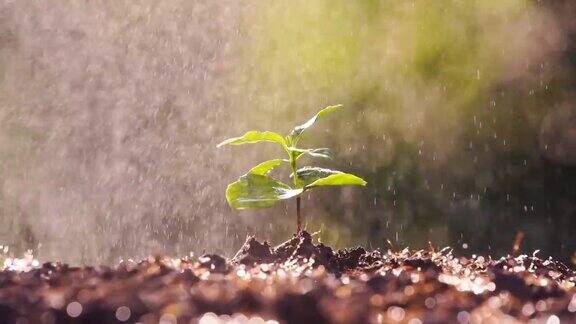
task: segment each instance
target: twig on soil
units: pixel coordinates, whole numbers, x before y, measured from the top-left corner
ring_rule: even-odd
[[[523,231],[518,231],[515,237],[514,243],[512,249],[512,253],[511,253],[514,257],[518,256],[523,240],[525,235]]]
[[[390,247],[390,248],[393,252],[394,249],[394,246],[390,240],[388,239],[386,239],[386,243],[388,243]]]
[[[430,242],[432,241],[428,241],[428,244],[430,251],[434,253],[435,251],[435,249],[432,243]]]

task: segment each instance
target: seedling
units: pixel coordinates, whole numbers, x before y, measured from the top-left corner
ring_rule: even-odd
[[[226,199],[231,207],[237,209],[258,209],[271,207],[281,200],[296,198],[297,232],[301,231],[302,222],[301,213],[301,196],[304,192],[320,186],[336,186],[357,185],[364,186],[367,182],[359,177],[349,173],[317,167],[307,166],[298,169],[297,162],[302,156],[306,155],[316,158],[331,159],[330,150],[326,148],[302,149],[297,146],[304,132],[313,125],[319,118],[339,109],[342,105],[328,106],[321,110],[314,116],[303,124],[294,127],[286,137],[275,132],[267,131],[248,131],[243,136],[227,139],[216,146],[250,144],[260,142],[271,142],[281,145],[289,159],[275,159],[262,162],[251,169],[236,181],[228,185],[226,192]],[[284,163],[290,166],[293,185],[292,187],[273,178],[269,175],[270,171]]]

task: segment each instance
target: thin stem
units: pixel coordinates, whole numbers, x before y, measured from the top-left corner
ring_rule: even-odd
[[[300,233],[302,229],[302,225],[301,204],[301,197],[299,196],[297,197],[296,198],[296,213],[297,229],[297,233]],[[293,174],[293,178],[294,186],[298,188],[300,183],[298,178],[297,171],[296,158],[295,160],[294,156],[292,152],[290,155],[290,164]]]
[[[296,199],[296,203],[297,221],[297,233],[300,233],[302,229],[302,225],[301,210],[301,197],[298,196]]]

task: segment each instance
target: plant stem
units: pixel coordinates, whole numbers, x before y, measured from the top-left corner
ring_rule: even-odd
[[[301,232],[302,223],[301,208],[301,197],[299,196],[297,197],[296,198],[296,209],[297,233]],[[300,183],[298,178],[297,171],[296,159],[295,159],[293,154],[291,152],[290,157],[290,164],[293,174],[293,178],[294,186],[298,188]]]
[[[302,223],[301,214],[301,197],[298,196],[296,199],[296,203],[297,221],[297,233],[300,233],[302,229],[301,227]]]

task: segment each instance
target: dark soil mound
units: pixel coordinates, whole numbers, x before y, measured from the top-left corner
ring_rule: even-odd
[[[275,247],[250,237],[232,260],[216,255],[205,255],[195,260],[188,259],[150,258],[139,263],[124,262],[115,267],[73,267],[57,263],[47,263],[28,271],[0,270],[0,323],[187,323],[199,321],[203,323],[262,323],[266,321],[294,323],[481,323],[527,322],[532,319],[544,323],[576,323],[576,272],[561,263],[532,256],[507,257],[496,260],[482,257],[456,258],[448,248],[438,251],[431,251],[368,252],[361,248],[336,251],[322,244],[314,244],[310,234],[304,232]]]

